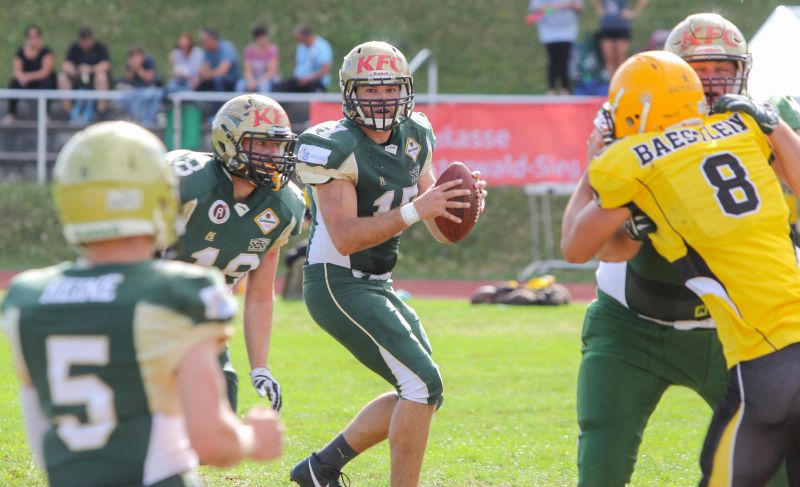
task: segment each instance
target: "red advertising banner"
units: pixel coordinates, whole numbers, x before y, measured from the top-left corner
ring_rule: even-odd
[[[592,129],[593,120],[603,99],[597,98],[563,103],[441,103],[434,105],[417,105],[416,110],[425,113],[431,121],[436,138],[434,161],[438,175],[453,161],[461,161],[474,170],[480,170],[489,184],[496,186],[518,186],[549,183],[561,184],[576,183],[586,167],[586,141]],[[341,104],[314,101],[310,108],[311,124],[342,118]]]

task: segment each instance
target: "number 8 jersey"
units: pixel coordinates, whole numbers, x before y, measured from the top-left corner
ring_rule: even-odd
[[[587,176],[602,208],[615,208],[634,203],[656,222],[657,231],[649,236],[656,250],[672,264],[690,288],[704,300],[716,322],[728,365],[756,358],[800,341],[800,271],[788,224],[789,212],[777,178],[769,163],[771,152],[768,141],[752,118],[745,114],[725,113],[707,117],[702,125],[687,126],[629,136],[615,143],[591,162]]]
[[[182,217],[185,227],[179,231],[180,241],[177,247],[177,255],[169,256],[180,260],[222,270],[228,284],[233,285],[246,274],[259,266],[264,255],[270,248],[278,248],[285,244],[291,235],[297,235],[301,231],[305,202],[301,190],[291,181],[278,191],[263,187],[256,188],[245,202],[236,202],[233,197],[233,185],[229,175],[214,159],[212,154],[179,150],[168,153],[167,157],[180,181],[180,198],[182,206]]]
[[[297,170],[300,180],[312,188],[311,208],[312,220],[308,258],[308,264],[328,263],[375,275],[390,273],[396,263],[399,250],[400,233],[378,245],[347,256],[341,255],[334,246],[318,208],[315,185],[323,184],[333,179],[350,180],[355,187],[357,199],[357,216],[364,217],[387,212],[409,202],[417,195],[419,177],[432,169],[432,156],[435,140],[430,123],[423,113],[414,112],[408,120],[393,129],[387,144],[374,144],[351,120],[329,121],[310,128],[299,136],[297,154]]]

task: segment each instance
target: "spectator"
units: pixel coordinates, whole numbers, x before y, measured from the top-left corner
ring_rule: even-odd
[[[605,71],[609,80],[620,65],[627,59],[629,52],[632,20],[639,16],[649,0],[637,0],[634,9],[628,9],[629,0],[592,0],[595,9],[600,20],[598,35],[601,51],[605,66]]]
[[[50,48],[42,43],[41,30],[37,25],[30,25],[25,30],[25,39],[22,45],[17,51],[13,60],[13,76],[8,87],[12,89],[53,89],[57,86],[54,69],[54,56]],[[13,122],[17,114],[17,99],[9,99],[8,106],[8,112],[1,121],[5,124]]]
[[[546,47],[548,58],[548,95],[556,95],[556,83],[560,80],[561,87],[560,94],[567,95],[572,92],[571,79],[569,71],[571,51],[578,35],[579,25],[579,15],[583,9],[583,0],[530,0],[527,19],[529,23],[537,23],[539,40]]]
[[[200,47],[196,46],[190,33],[182,32],[177,39],[175,48],[171,52],[169,57],[172,68],[172,77],[167,86],[167,93],[179,91],[194,90],[199,83],[198,73],[204,60],[204,52]]]
[[[127,90],[126,94],[121,103],[132,119],[145,125],[154,125],[163,95],[154,59],[150,54],[146,54],[140,45],[132,44],[129,49],[125,75],[116,88]]]
[[[220,38],[218,33],[214,29],[204,28],[200,33],[200,43],[204,50],[204,61],[199,70],[199,82],[195,89],[202,91],[233,91],[240,76],[239,60],[235,46],[230,41]]]
[[[91,27],[84,26],[79,29],[76,42],[72,43],[62,64],[62,70],[58,77],[58,87],[63,90],[82,89],[89,89],[106,90],[110,88],[111,68],[110,57],[106,45],[96,40]],[[107,100],[98,100],[97,105],[98,111],[102,113],[106,110]],[[72,108],[72,100],[64,100],[64,107],[69,113]],[[72,112],[72,118],[74,121],[76,113]],[[90,102],[87,106],[93,106]]]
[[[25,30],[25,40],[14,55],[13,70],[14,75],[8,87],[12,89],[41,90],[52,89],[56,88],[56,74],[53,68],[54,59],[53,51],[42,43],[42,30],[36,25],[30,25]],[[3,124],[9,124],[17,118],[17,100],[11,97],[8,101],[8,112],[3,118]]]
[[[268,38],[268,28],[264,25],[257,25],[252,31],[254,42],[245,47],[243,54],[243,73],[244,77],[237,82],[236,91],[259,92],[267,92],[271,91],[273,84],[278,81],[279,57],[279,48]]]
[[[330,66],[332,62],[332,49],[328,41],[314,33],[311,27],[306,24],[298,24],[292,33],[297,43],[295,57],[295,66],[292,78],[281,81],[274,91],[295,92],[311,92],[326,91],[330,83]]]

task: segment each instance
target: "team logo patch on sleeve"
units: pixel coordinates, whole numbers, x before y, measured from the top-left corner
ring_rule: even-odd
[[[280,224],[280,220],[272,209],[268,208],[253,219],[263,234],[266,235],[268,234],[275,228]]]
[[[224,223],[229,219],[230,215],[230,208],[226,202],[222,200],[216,200],[210,205],[209,210],[209,218],[212,222],[216,224],[220,224]]]
[[[305,144],[301,144],[297,153],[298,160],[307,164],[318,165],[323,165],[327,164],[331,151],[330,149],[326,149],[322,147]]]
[[[406,155],[412,158],[416,162],[420,152],[421,148],[420,144],[415,140],[412,137],[407,138],[404,151]]]

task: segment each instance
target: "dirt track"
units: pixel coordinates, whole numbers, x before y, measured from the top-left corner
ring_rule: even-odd
[[[489,281],[436,280],[402,279],[395,279],[393,288],[406,290],[414,297],[468,299],[476,288],[485,284],[493,284]],[[587,302],[594,298],[596,286],[594,283],[563,283],[570,291],[574,301]],[[16,271],[0,271],[0,289],[5,288]],[[277,289],[280,290],[282,286],[282,279],[278,278]]]

